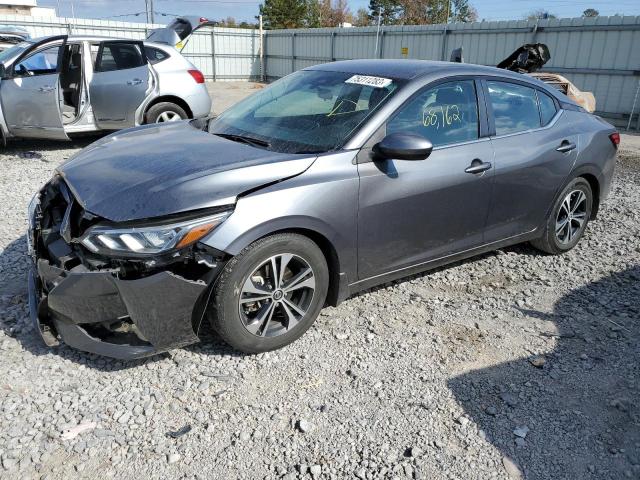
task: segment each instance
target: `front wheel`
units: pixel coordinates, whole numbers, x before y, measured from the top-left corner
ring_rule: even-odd
[[[220,275],[213,300],[208,312],[213,327],[224,341],[236,349],[248,353],[260,353],[280,348],[295,341],[313,324],[324,304],[328,288],[329,276],[326,260],[318,246],[308,238],[297,234],[285,233],[266,237],[255,242],[229,261]]]
[[[542,237],[531,242],[535,248],[551,254],[559,254],[571,250],[578,243],[584,232],[591,216],[593,205],[593,194],[590,185],[584,178],[578,177],[571,181],[563,190],[555,204],[548,219]]]

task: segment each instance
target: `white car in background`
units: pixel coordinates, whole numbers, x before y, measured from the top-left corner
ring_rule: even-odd
[[[67,140],[75,134],[100,131],[113,131],[149,123],[156,123],[207,117],[211,110],[211,100],[206,88],[204,75],[175,48],[177,38],[180,43],[197,29],[208,24],[205,20],[192,25],[187,17],[174,20],[168,27],[155,30],[148,36],[155,41],[144,41],[93,36],[52,36],[24,41],[0,53],[0,136],[2,141],[12,137],[25,137]]]

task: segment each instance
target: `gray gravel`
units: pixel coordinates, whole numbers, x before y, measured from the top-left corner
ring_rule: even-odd
[[[624,149],[624,139],[613,194],[575,251],[559,257],[543,256],[527,246],[510,248],[361,294],[336,308],[327,308],[305,337],[281,351],[253,356],[239,356],[208,333],[206,342],[147,360],[127,363],[81,353],[64,346],[51,350],[42,346],[29,322],[25,289],[25,212],[30,196],[77,147],[59,143],[21,142],[0,153],[2,200],[0,208],[0,477],[13,478],[115,477],[120,478],[263,478],[570,479],[640,478],[640,161],[640,149]]]

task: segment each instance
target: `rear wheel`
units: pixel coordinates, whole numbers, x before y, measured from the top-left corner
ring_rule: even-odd
[[[578,243],[584,232],[591,216],[593,205],[593,194],[589,183],[584,179],[580,177],[571,181],[561,193],[547,221],[543,236],[531,242],[534,247],[551,254],[559,254],[570,250]]]
[[[170,102],[161,102],[148,109],[146,116],[146,121],[148,124],[157,123],[161,123],[184,120],[190,118],[182,107]]]
[[[209,317],[213,327],[226,343],[239,350],[248,353],[259,353],[280,348],[296,340],[313,324],[325,302],[329,277],[326,260],[322,252],[314,242],[304,236],[286,233],[273,235],[256,241],[228,262],[219,278]]]

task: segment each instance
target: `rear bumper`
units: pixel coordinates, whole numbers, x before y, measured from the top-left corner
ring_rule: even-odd
[[[186,279],[165,270],[147,277],[133,280],[118,279],[111,272],[66,271],[50,265],[48,261],[40,259],[32,266],[29,276],[29,300],[30,316],[45,343],[50,346],[56,345],[59,340],[74,348],[97,354],[125,360],[144,357],[200,341],[197,335],[201,315],[195,314],[199,298],[204,294],[207,284]],[[127,327],[111,329],[110,325],[124,325]],[[48,295],[41,287],[47,285]]]
[[[192,112],[194,119],[207,117],[211,115],[212,101],[210,97],[205,85],[199,85],[197,92],[186,97],[185,100]]]

